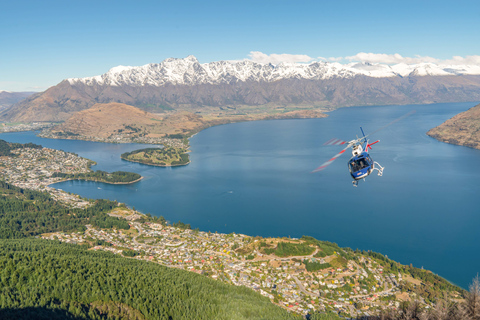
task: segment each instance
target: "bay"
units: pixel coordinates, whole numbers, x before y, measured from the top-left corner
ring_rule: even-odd
[[[181,221],[201,230],[228,233],[235,232],[254,236],[291,237],[312,236],[318,239],[335,242],[342,246],[380,252],[397,261],[428,269],[465,288],[480,270],[480,212],[478,208],[480,172],[480,151],[439,142],[427,136],[426,132],[458,113],[473,107],[476,103],[448,103],[444,104],[342,108],[329,113],[329,117],[322,119],[280,120],[237,123],[209,128],[191,138],[191,162],[188,166],[172,168],[153,167],[121,160],[120,153],[146,147],[138,144],[107,144],[82,141],[41,139],[31,132],[1,134],[0,138],[12,142],[33,142],[48,147],[73,152],[97,162],[94,170],[115,171],[119,170],[137,172],[146,178],[132,185],[110,185],[96,182],[68,181],[53,186],[91,198],[106,198],[122,202],[142,212],[164,217],[171,222]],[[385,168],[383,177],[371,175],[356,188],[352,186],[346,163],[350,155],[344,155],[322,172],[310,172],[342,149],[337,146],[321,146],[324,142],[332,138],[349,140],[361,135],[360,125],[368,134],[413,110],[417,110],[415,114],[374,134],[371,138],[380,141],[369,154]]]

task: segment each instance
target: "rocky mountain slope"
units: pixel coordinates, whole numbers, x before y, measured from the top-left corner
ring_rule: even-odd
[[[194,56],[183,59],[168,59],[158,64],[150,64],[138,67],[115,67],[103,75],[86,78],[68,79],[42,93],[32,96],[0,114],[1,119],[20,121],[63,121],[74,113],[88,108],[97,103],[119,102],[135,106],[147,111],[160,112],[167,110],[186,110],[206,114],[214,112],[233,115],[238,114],[271,111],[279,107],[328,108],[357,105],[426,103],[480,100],[480,66],[439,66],[429,63],[414,65],[401,64],[392,66],[378,64],[356,63],[345,65],[337,63],[316,62],[309,64],[292,64],[282,63],[278,65],[256,63],[252,61],[220,61],[201,65]]]
[[[438,140],[448,143],[465,146],[473,148],[480,149],[480,104],[472,108],[453,117],[442,124],[428,131],[426,134]]]
[[[4,91],[0,91],[0,110],[7,108],[24,99],[29,96],[30,96],[36,92],[16,92]]]

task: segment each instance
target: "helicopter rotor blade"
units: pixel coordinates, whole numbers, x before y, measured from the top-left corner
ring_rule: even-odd
[[[323,144],[324,145],[342,145],[348,142],[346,141],[345,141],[335,138],[333,138]]]
[[[380,131],[399,121],[404,119],[417,112],[415,111],[417,110],[412,110],[406,114],[396,119],[384,126],[370,133],[363,138],[366,138],[371,135]]]
[[[337,154],[329,160],[314,170],[313,169],[312,173],[320,171],[324,169],[340,156],[350,147],[352,146],[350,144],[342,150]]]

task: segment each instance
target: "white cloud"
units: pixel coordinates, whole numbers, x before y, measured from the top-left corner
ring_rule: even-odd
[[[311,60],[315,60],[307,55],[284,54],[272,54],[268,55],[264,53],[257,51],[251,51],[249,55],[250,59],[255,62],[262,63],[267,63],[278,64],[282,62],[295,63],[304,62],[302,63],[313,61]]]
[[[480,66],[480,56],[476,55],[469,56],[463,57],[459,56],[455,56],[450,59],[443,60],[427,56],[421,56],[417,55],[414,57],[404,57],[397,53],[395,54],[387,54],[367,53],[361,52],[353,56],[349,56],[342,59],[350,61],[355,61],[376,63],[393,64],[403,63],[408,64],[430,63],[434,63],[438,65],[476,65]],[[333,61],[338,61],[338,57],[337,60],[329,59]]]
[[[348,56],[344,58],[345,60],[352,61],[366,62],[375,63],[394,64],[403,63],[407,64],[430,63],[439,63],[440,60],[432,57],[426,56],[420,56],[418,55],[414,57],[404,57],[397,53],[393,54],[389,54],[367,53],[361,52],[353,56]]]
[[[329,57],[328,60],[331,61],[338,62],[344,59],[343,57]]]
[[[339,57],[331,57],[327,58],[323,57],[312,58],[307,55],[281,54],[272,54],[268,55],[258,51],[251,51],[249,56],[252,61],[260,63],[267,63],[278,64],[282,62],[299,63],[304,63],[316,61],[345,62],[364,62],[386,64],[390,64],[390,65],[402,63],[409,65],[423,63],[433,63],[439,65],[473,65],[480,66],[480,55],[473,55],[464,57],[458,56],[454,56],[450,59],[443,60],[427,56],[423,56],[417,55],[413,57],[405,57],[397,53],[393,54],[371,53],[360,52],[353,56]]]
[[[440,63],[438,64],[445,65],[476,65],[480,66],[480,56],[478,55],[472,55],[474,56],[469,56],[463,57],[459,56],[455,56],[451,59],[440,61]]]

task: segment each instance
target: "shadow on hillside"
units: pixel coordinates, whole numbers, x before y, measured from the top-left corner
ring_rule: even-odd
[[[80,319],[84,320],[85,318],[75,316],[69,312],[65,310],[55,309],[51,309],[43,307],[28,307],[24,308],[10,308],[0,309],[0,319],[5,320],[29,320],[33,319],[38,320],[56,320],[65,319],[80,320]]]

